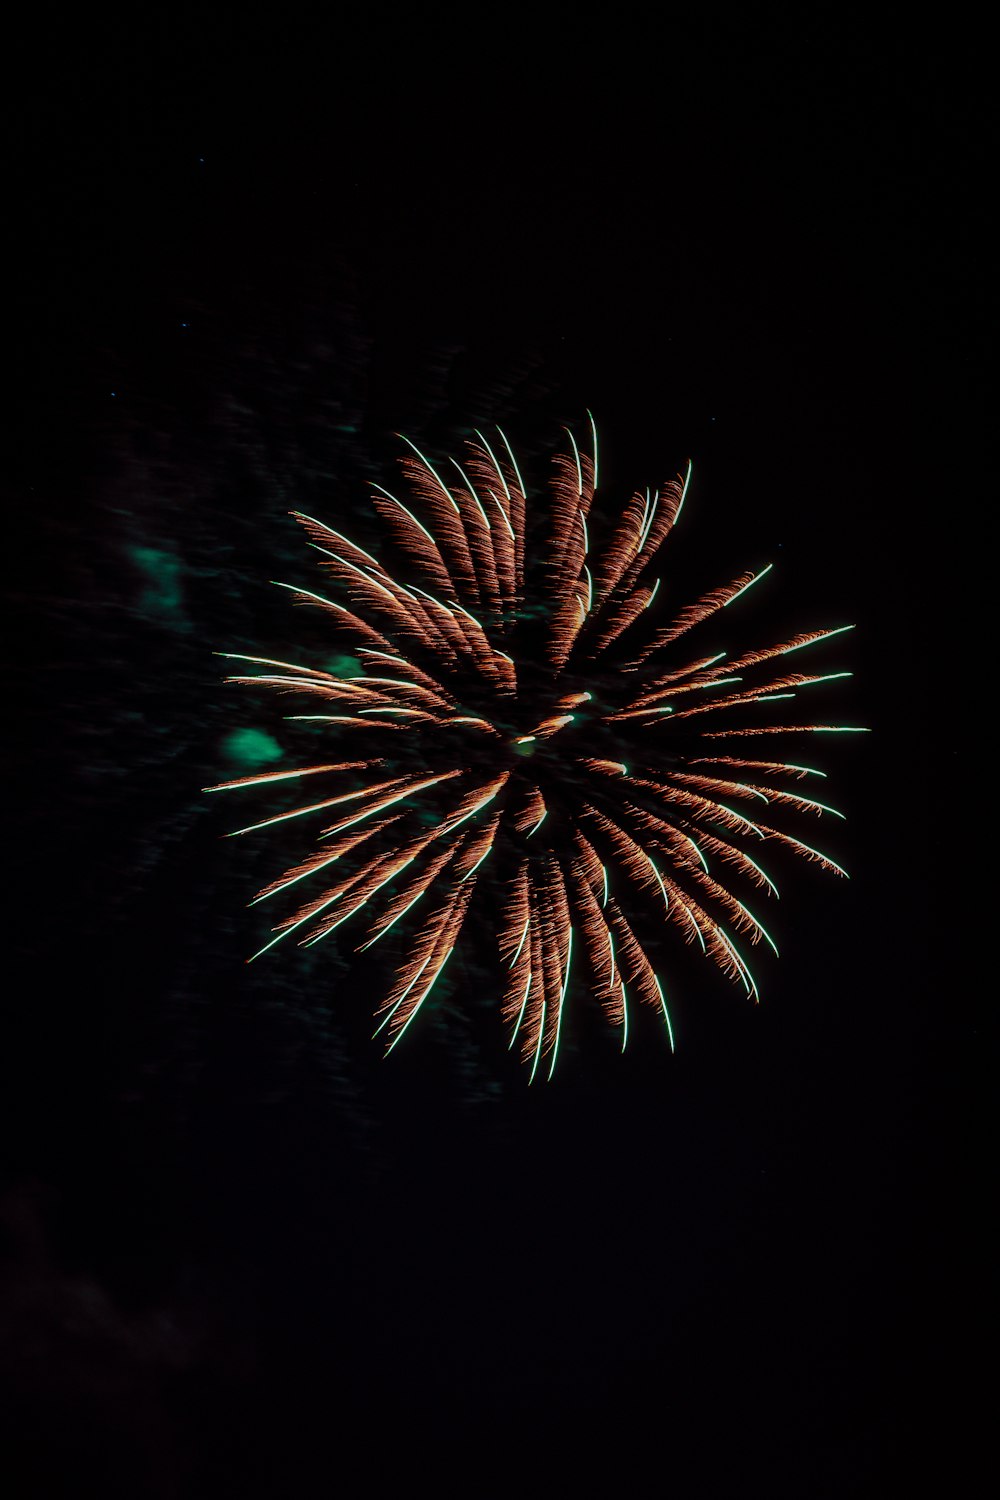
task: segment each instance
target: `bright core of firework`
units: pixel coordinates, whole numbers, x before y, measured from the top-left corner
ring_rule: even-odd
[[[391,1052],[428,1000],[453,951],[478,883],[490,879],[501,894],[490,910],[507,976],[501,1011],[532,1077],[555,1068],[574,958],[625,1046],[632,997],[660,1012],[672,1049],[674,1032],[664,984],[634,926],[633,908],[652,902],[660,917],[756,999],[759,993],[741,944],[775,943],[743,896],[778,897],[777,886],[757,858],[762,844],[781,846],[838,874],[846,873],[831,858],[770,821],[788,813],[842,817],[832,808],[788,787],[824,772],[782,759],[747,759],[741,741],[844,730],[824,723],[773,724],[763,706],[850,673],[789,671],[783,659],[853,627],[814,630],[761,649],[707,655],[696,646],[700,627],[738,600],[771,570],[746,573],[667,614],[648,615],[661,585],[653,570],[685,503],[691,467],[658,490],[635,491],[602,546],[593,550],[587,525],[598,481],[597,434],[591,419],[588,452],[567,431],[568,449],[555,454],[542,514],[543,542],[525,567],[527,488],[506,435],[468,441],[462,462],[433,463],[411,443],[402,463],[405,500],[375,484],[372,498],[395,552],[392,569],[327,524],[297,512],[337,597],[285,584],[296,602],[322,611],[365,670],[355,677],[272,659],[221,653],[259,669],[229,678],[293,695],[317,711],[287,717],[325,727],[335,748],[329,761],[240,778],[207,791],[301,782],[321,793],[234,831],[243,835],[298,819],[320,824],[315,848],[256,895],[255,903],[289,895],[293,906],[255,958],[288,937],[314,945],[364,909],[367,949],[405,918],[410,934],[395,980],[378,1009]]]

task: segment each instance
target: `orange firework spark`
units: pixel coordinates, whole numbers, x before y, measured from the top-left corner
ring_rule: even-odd
[[[789,672],[780,659],[853,627],[802,632],[779,644],[733,654],[687,645],[769,573],[769,566],[665,612],[655,568],[688,494],[691,467],[658,490],[634,493],[609,529],[593,515],[599,475],[596,431],[591,419],[588,452],[570,440],[554,459],[537,558],[527,548],[528,497],[516,458],[503,432],[469,441],[462,462],[433,463],[406,438],[403,499],[376,484],[372,501],[394,548],[391,568],[330,526],[296,511],[330,584],[348,603],[287,583],[296,603],[320,609],[355,653],[363,671],[352,676],[255,656],[221,653],[262,670],[230,677],[344,711],[286,716],[363,750],[359,758],[325,754],[320,762],[228,781],[210,791],[269,785],[286,792],[302,777],[328,793],[236,829],[242,835],[335,808],[333,823],[319,819],[318,846],[263,888],[253,905],[305,884],[256,957],[288,936],[313,945],[363,911],[366,950],[402,921],[409,936],[377,1025],[392,1051],[435,990],[481,885],[506,977],[500,1012],[531,1073],[552,1076],[567,1015],[574,952],[608,1021],[627,1039],[631,995],[661,1014],[672,1049],[675,1029],[646,931],[672,928],[756,999],[759,992],[740,944],[775,943],[743,896],[778,897],[777,887],[756,856],[769,841],[843,876],[835,860],[761,817],[843,815],[788,784],[826,773],[789,761],[716,753],[715,740],[852,730],[825,724],[772,724],[760,706],[851,674]],[[680,640],[679,660],[664,662],[663,652]]]

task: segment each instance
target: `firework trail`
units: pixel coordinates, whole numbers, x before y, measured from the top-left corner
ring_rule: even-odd
[[[315,850],[263,889],[254,901],[297,900],[255,958],[288,937],[313,945],[358,914],[368,923],[363,949],[408,918],[406,953],[378,1013],[390,1052],[424,1008],[450,958],[477,886],[494,869],[503,894],[491,910],[507,975],[502,1013],[532,1077],[555,1069],[573,964],[584,970],[605,1013],[626,1042],[633,997],[660,1012],[673,1048],[673,1029],[663,983],[626,913],[648,905],[756,1000],[758,991],[743,948],[774,941],[743,897],[778,897],[777,887],[758,859],[761,844],[781,845],[839,875],[846,873],[830,857],[769,821],[783,812],[842,817],[792,786],[825,773],[784,759],[746,757],[743,740],[848,730],[820,723],[771,724],[758,707],[850,673],[789,671],[785,659],[853,627],[813,630],[759,650],[707,655],[696,645],[702,625],[729,608],[769,572],[745,573],[677,609],[665,623],[648,623],[660,580],[652,573],[683,508],[691,470],[656,491],[634,492],[603,544],[592,551],[587,523],[598,481],[597,433],[592,420],[585,452],[568,431],[568,449],[555,455],[541,520],[546,538],[526,559],[528,496],[506,435],[470,440],[462,463],[434,464],[406,439],[404,499],[375,484],[372,497],[397,559],[392,571],[337,530],[296,511],[337,597],[289,586],[296,602],[328,615],[365,669],[354,677],[267,658],[220,653],[255,668],[227,679],[292,695],[311,710],[288,718],[325,727],[337,749],[331,761],[232,780],[208,791],[302,783],[303,803],[234,831],[242,835],[300,818],[320,825]]]

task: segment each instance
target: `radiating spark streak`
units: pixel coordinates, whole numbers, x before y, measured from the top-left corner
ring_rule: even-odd
[[[475,487],[460,464],[452,457],[451,462],[458,472],[465,487],[477,506],[482,520],[487,531],[491,531],[492,529],[487,513],[481,502]]]
[[[280,781],[325,772],[337,772],[343,770],[365,768],[382,762],[382,760],[366,760],[346,762],[308,767],[302,769],[268,773],[254,776],[245,777],[203,788],[204,792],[208,793],[248,786]]]
[[[212,654],[226,659],[247,661],[252,663],[282,667],[294,672],[298,672],[326,680],[336,680],[331,673],[294,664],[267,658],[228,652],[216,652]]]
[[[459,509],[447,487],[431,463],[409,438],[402,434],[397,435],[408,444],[420,461],[433,477],[445,498],[456,512],[459,513]]]
[[[578,481],[578,494],[582,495],[583,491],[583,476],[581,467],[579,450],[574,437],[570,429],[566,428],[564,429],[569,437],[572,446],[574,458],[576,466]]]
[[[598,485],[598,438],[596,425],[592,414],[588,409],[587,414],[591,429],[592,439],[593,485],[596,492]]]
[[[726,600],[722,607],[727,608],[738,599],[742,597],[747,591],[766,576],[773,568],[773,563],[769,563],[767,566],[754,576],[736,593]]]
[[[660,922],[758,1000],[760,992],[735,939],[779,947],[743,900],[742,882],[777,898],[777,885],[742,845],[766,840],[842,876],[841,866],[790,834],[750,820],[724,799],[762,800],[797,817],[844,814],[790,789],[788,781],[826,773],[791,762],[713,753],[707,741],[756,735],[867,732],[850,726],[749,724],[761,705],[796,696],[798,689],[847,678],[850,672],[800,673],[766,664],[854,628],[807,631],[757,651],[664,654],[672,644],[726,610],[772,571],[745,572],[664,618],[660,550],[679,519],[691,484],[692,465],[659,487],[633,491],[607,537],[592,550],[588,514],[598,482],[598,435],[589,411],[590,440],[582,451],[573,431],[553,458],[541,598],[525,596],[526,486],[511,444],[498,427],[497,449],[478,431],[465,465],[448,459],[453,488],[410,438],[402,465],[409,495],[372,485],[371,502],[406,565],[406,586],[345,535],[301,512],[292,512],[353,608],[285,583],[295,602],[319,606],[369,670],[355,677],[263,656],[224,652],[222,658],[263,668],[228,679],[345,706],[347,713],[284,715],[286,721],[365,731],[370,756],[262,772],[205,788],[219,791],[355,773],[368,784],[235,830],[231,837],[279,824],[297,828],[308,813],[344,806],[344,815],[319,831],[319,846],[258,893],[254,905],[323,875],[315,897],[278,925],[254,959],[291,934],[310,947],[360,912],[366,950],[433,895],[398,948],[398,968],[376,1026],[393,1050],[435,989],[473,908],[490,921],[488,898],[469,905],[490,855],[519,861],[497,914],[499,948],[506,970],[501,1013],[533,1082],[545,1058],[551,1080],[560,1049],[574,953],[578,946],[600,1006],[628,1044],[630,991],[663,1015],[672,1052],[676,1041],[663,983],[609,885],[612,863],[630,900],[652,902]],[[593,693],[580,690],[581,675],[598,661]],[[638,643],[626,659],[617,644],[626,633]],[[545,622],[533,636],[518,628],[525,618]],[[705,713],[720,727],[701,731],[693,719]],[[533,746],[537,756],[518,762],[513,750]],[[526,639],[537,659],[526,663],[518,650]],[[447,733],[451,725],[476,728],[476,735]],[[533,840],[552,809],[546,840]]]
[[[398,784],[399,778],[393,778],[391,781],[381,784],[381,788],[366,787],[277,815],[241,829],[231,831],[225,836],[234,837],[265,827],[305,815],[309,813],[369,795],[372,791]],[[406,795],[405,789],[400,795]]]
[[[551,1061],[548,1076],[548,1082],[552,1079],[555,1067],[561,1032],[563,1009],[570,976],[570,964],[572,952],[573,929],[570,925],[568,936],[568,947],[565,965],[565,971],[557,1015],[556,1028],[556,1033],[551,1053]]]
[[[491,492],[491,496],[503,520],[511,539],[515,540],[515,534],[505,511],[499,499]]]
[[[530,923],[530,915],[524,925],[521,938],[513,958],[510,963],[509,967],[514,968],[520,955],[525,939],[527,935]]]
[[[862,727],[814,725],[782,725],[756,728],[738,728],[707,732],[703,732],[702,738],[714,738],[764,735],[769,734],[804,733],[870,733],[869,729]]]
[[[367,728],[380,727],[394,730],[400,727],[390,722],[379,722],[372,719],[340,715],[287,715],[283,718],[289,722],[318,722],[362,726]]]
[[[319,907],[313,908],[303,917],[291,925],[285,928],[253,954],[245,961],[249,963],[254,961],[272,948],[277,943],[292,933],[307,922],[311,921],[318,912],[340,897],[339,891],[336,896],[332,896]]]
[[[524,1014],[525,1009],[532,984],[533,974],[529,971],[525,988],[524,995],[518,1017],[513,1029],[510,1041],[508,1045],[508,1050],[512,1049],[516,1040]]]
[[[856,628],[852,623],[838,628],[813,631],[795,637],[790,642],[760,651],[750,651],[730,664],[734,670],[747,666],[760,664],[777,656],[790,654],[806,647],[834,637]]]
[[[309,530],[311,535],[317,532],[322,535],[335,537],[339,543],[344,543],[365,558],[366,562],[379,571],[383,571],[377,559],[357,544],[335,529],[300,511],[291,511],[291,515]]]
[[[475,428],[475,434],[480,441],[489,456],[507,499],[508,505],[512,505],[511,493],[501,467],[489,443],[479,430]],[[501,505],[501,513],[505,514]]]
[[[253,906],[292,886],[338,861],[361,844],[399,820],[402,814],[396,814],[380,823],[346,838],[330,853],[314,854],[301,865],[285,872],[284,876],[263,889],[249,905]]]
[[[658,977],[654,974],[653,978],[659,997],[665,1022],[667,1029],[671,1054],[675,1053],[675,1045],[673,1029],[661,983]]]
[[[331,829],[326,831],[323,836],[328,837],[376,813],[384,810],[398,801],[430,786],[464,773],[460,770],[455,770],[406,785],[399,791],[382,800],[350,820],[340,822]],[[369,792],[380,788],[368,788]]]
[[[674,526],[679,519],[687,495],[692,473],[692,462],[689,460],[680,498],[674,518]]]
[[[541,1011],[538,1030],[538,1037],[531,1072],[529,1078],[529,1086],[533,1083],[540,1058],[545,1032],[546,1010],[546,1003],[543,997],[541,1004]]]
[[[373,484],[373,488],[392,503],[396,505],[423,534],[436,550],[438,549],[437,541],[418,518],[401,502],[387,491],[377,484]]]
[[[716,764],[767,771],[778,773],[786,772],[798,774],[799,780],[804,775],[814,775],[826,779],[826,773],[811,767],[782,762],[769,762],[725,756],[697,757],[691,760],[690,764]]]

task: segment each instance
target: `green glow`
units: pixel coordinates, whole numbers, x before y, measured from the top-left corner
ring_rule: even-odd
[[[584,555],[586,556],[589,552],[589,532],[586,517],[581,506],[578,510],[578,515],[582,526],[584,542]]]
[[[531,837],[543,823],[547,815],[547,808],[546,808],[536,823],[527,834],[526,837]]]
[[[269,734],[261,730],[247,727],[234,730],[225,736],[222,742],[222,751],[227,758],[240,765],[255,767],[272,763],[282,758],[284,753],[277,741]]]
[[[815,775],[827,780],[827,774],[814,768],[789,763],[785,763],[785,769]]]
[[[651,593],[645,604],[644,608],[647,609],[652,605],[660,586],[662,580],[658,577],[655,581],[655,583]]]
[[[338,653],[328,659],[327,668],[330,673],[338,678],[349,679],[361,676],[362,664],[355,656],[345,653]]]
[[[753,577],[735,594],[722,606],[724,608],[733,603],[752,587],[755,584],[767,575],[773,568],[773,563],[769,563],[762,571]]]
[[[602,862],[601,867],[603,882],[603,893],[602,908],[606,907],[609,891],[608,877],[606,867]]]
[[[811,732],[859,733],[867,733],[872,731],[869,728],[865,727],[841,726],[811,726]]]
[[[128,554],[134,564],[145,577],[146,585],[139,599],[139,608],[149,614],[178,617],[174,622],[184,627],[188,623],[182,616],[183,605],[182,568],[180,560],[167,551],[143,546],[128,547]]]

